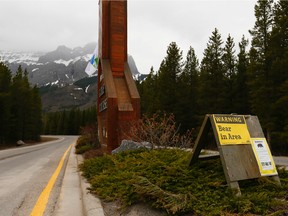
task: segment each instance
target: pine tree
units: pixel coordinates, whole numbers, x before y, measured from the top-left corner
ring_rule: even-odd
[[[77,109],[65,110],[54,112],[46,113],[43,118],[43,133],[46,134],[53,134],[60,135],[58,134],[67,135],[75,135],[79,134],[80,128],[89,125],[98,123],[97,122],[97,117],[96,106],[94,106],[84,110]]]
[[[12,141],[22,140],[27,141],[36,140],[36,141],[40,139],[41,129],[42,113],[41,106],[41,99],[37,87],[31,88],[28,79],[28,72],[25,68],[24,73],[20,64],[16,73],[16,75],[12,78],[11,91],[11,114],[9,132],[9,140]]]
[[[142,88],[142,92],[140,92],[141,102],[141,113],[145,113],[147,115],[151,115],[156,112],[160,109],[159,100],[159,99],[157,96],[157,91],[158,93],[157,87],[158,89],[157,82],[158,77],[155,73],[153,68],[152,66],[150,72],[146,78],[141,84]]]
[[[273,0],[258,0],[256,5],[255,6],[254,11],[256,19],[256,21],[253,29],[248,31],[249,32],[253,38],[252,41],[252,46],[257,52],[259,56],[259,60],[262,60],[262,62],[265,62],[267,54],[269,37],[271,33],[273,22]]]
[[[229,34],[226,41],[225,46],[223,50],[223,55],[222,57],[225,83],[226,85],[224,86],[225,90],[225,102],[226,106],[225,109],[227,113],[235,113],[235,106],[234,108],[235,102],[235,97],[236,91],[235,87],[236,81],[236,64],[235,49],[235,45],[234,40],[231,36],[230,34]]]
[[[31,129],[32,131],[31,136],[30,138],[35,141],[39,141],[40,140],[40,136],[42,132],[42,124],[43,126],[42,119],[42,104],[41,97],[39,93],[39,90],[36,85],[31,89],[31,93],[32,103],[30,106],[31,112],[32,113],[31,118],[32,127]]]
[[[26,99],[22,101],[21,108],[23,116],[23,126],[22,130],[23,136],[21,139],[26,140],[33,140],[34,134],[34,127],[35,129],[34,120],[34,115],[33,111],[37,111],[33,109],[34,105],[32,90],[29,83],[28,78],[28,72],[26,68],[24,71],[24,74],[21,83],[23,84],[22,85],[21,89],[23,98],[25,98]]]
[[[168,113],[174,113],[177,108],[177,103],[179,99],[177,94],[178,88],[178,82],[179,76],[182,71],[182,52],[175,42],[172,42],[168,47],[167,51],[167,55],[161,64],[158,73],[158,81],[157,79],[158,91],[158,98],[160,103],[160,107],[159,107],[161,111],[165,111]]]
[[[24,113],[25,115],[23,108],[26,99],[23,93],[25,88],[23,84],[23,71],[21,65],[19,65],[15,75],[12,80],[11,92],[12,102],[11,112],[12,116],[11,120],[10,139],[14,141],[21,140],[23,140],[24,136],[23,132],[24,124]]]
[[[275,13],[274,20],[274,24],[271,32],[271,36],[269,42],[269,50],[268,57],[271,62],[271,68],[273,75],[273,85],[278,86],[282,84],[288,77],[287,64],[287,60],[288,52],[287,54],[288,44],[288,13],[287,15],[288,9],[288,1],[279,0],[275,6],[274,13]]]
[[[234,40],[231,36],[230,34],[229,34],[226,41],[225,46],[223,50],[223,54],[222,58],[223,62],[224,72],[225,77],[230,78],[231,78],[234,76],[235,76],[236,57],[235,56],[235,45]]]
[[[255,13],[256,21],[253,29],[249,31],[252,37],[252,42],[250,52],[250,63],[248,71],[249,73],[249,82],[251,105],[252,112],[258,116],[263,127],[266,133],[268,141],[270,141],[271,130],[273,129],[272,111],[271,106],[273,102],[273,95],[271,81],[271,75],[269,72],[268,45],[269,40],[270,38],[273,21],[273,0],[258,0],[255,6]]]
[[[216,27],[208,41],[207,47],[204,51],[204,56],[201,63],[200,76],[200,92],[199,103],[202,114],[213,113],[226,113],[225,94],[225,84],[223,62],[222,63],[223,50],[222,46],[223,42],[217,28]]]
[[[272,113],[275,124],[273,133],[271,134],[271,138],[272,150],[283,153],[284,152],[288,152],[288,109],[287,111],[288,103],[288,99],[287,95],[288,89],[288,27],[288,1],[279,0],[275,5],[274,12],[275,13],[273,26],[270,39],[268,45],[268,58],[271,65],[270,71],[271,77],[271,88],[273,93]]]
[[[178,106],[178,120],[181,124],[181,130],[185,130],[197,127],[199,123],[198,120],[199,111],[198,107],[199,85],[199,62],[195,53],[195,51],[191,46],[187,53],[186,60],[184,64],[184,69],[180,76],[179,83],[180,86],[178,90],[180,99]]]
[[[0,116],[0,123],[1,121],[0,128],[0,145],[6,142],[7,140],[9,135],[10,121],[11,111],[10,113],[11,105],[11,71],[9,70],[7,66],[0,62],[0,111],[1,109]]]
[[[247,54],[248,39],[245,39],[244,34],[243,36],[240,43],[239,44],[239,48],[238,59],[236,65],[236,76],[235,81],[236,79],[235,86],[235,96],[234,109],[236,113],[241,114],[250,114],[249,93],[249,91],[247,83],[248,82],[247,71],[247,70],[249,62],[248,52]]]

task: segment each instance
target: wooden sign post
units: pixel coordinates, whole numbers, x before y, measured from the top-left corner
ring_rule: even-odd
[[[98,79],[98,113],[97,117],[98,121],[98,130],[100,142],[106,148],[109,153],[114,149],[118,147],[125,135],[129,130],[129,122],[136,120],[140,118],[140,97],[137,88],[127,61],[127,0],[100,0],[99,5],[99,50]]]
[[[272,176],[274,180],[280,184],[280,182],[273,158],[259,122],[257,116],[245,115],[239,115],[207,114],[204,120],[195,144],[190,161],[190,165],[193,165],[197,160],[200,154],[201,150],[205,148],[206,144],[206,139],[209,131],[212,127],[217,146],[221,160],[226,179],[227,182],[232,189],[236,189],[237,195],[241,194],[238,181],[243,180],[257,178],[264,176]]]

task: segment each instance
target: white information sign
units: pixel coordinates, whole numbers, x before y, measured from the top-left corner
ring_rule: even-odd
[[[260,167],[260,172],[262,176],[274,174],[277,175],[277,171],[271,154],[270,150],[265,138],[251,138],[252,142],[252,146],[258,163],[259,169]]]

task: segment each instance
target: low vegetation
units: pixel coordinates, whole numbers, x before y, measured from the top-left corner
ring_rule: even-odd
[[[145,202],[156,208],[164,210],[170,215],[182,215],[186,213],[197,215],[205,215],[236,214],[243,215],[247,214],[268,215],[282,215],[288,212],[287,194],[288,188],[288,183],[287,172],[282,169],[277,169],[281,179],[282,186],[279,186],[268,178],[264,178],[253,180],[240,181],[242,197],[235,197],[226,182],[220,159],[216,159],[205,161],[200,161],[191,167],[188,166],[189,157],[191,153],[177,149],[158,149],[149,151],[143,150],[123,152],[116,155],[107,155],[87,160],[80,166],[84,176],[88,179],[91,185],[91,191],[96,194],[104,201],[118,201],[125,207],[138,202]]]
[[[188,130],[184,133],[180,133],[180,126],[177,126],[174,115],[165,113],[161,114],[160,112],[155,112],[152,116],[144,115],[137,121],[132,123],[129,128],[130,128],[129,133],[125,135],[130,139],[137,142],[143,142],[141,141],[149,142],[153,148],[157,147],[165,147],[163,148],[171,147],[186,148],[190,148],[194,145],[195,135],[194,130]]]
[[[288,172],[282,169],[278,169],[282,185],[281,187],[268,178],[240,181],[242,197],[236,197],[235,192],[230,189],[227,184],[220,159],[211,159],[207,161],[199,161],[191,167],[188,166],[191,152],[186,149],[193,147],[192,133],[179,134],[173,115],[161,115],[156,114],[149,118],[145,116],[131,127],[130,138],[138,142],[147,141],[153,145],[152,150],[143,149],[122,152],[114,155],[103,155],[99,147],[93,143],[97,137],[93,128],[83,128],[76,148],[78,153],[84,152],[84,157],[89,158],[80,165],[80,169],[91,185],[91,191],[105,201],[118,201],[123,208],[141,202],[148,203],[152,207],[163,210],[169,215],[181,215],[185,214],[194,215],[247,215],[251,214],[262,215],[272,214],[281,215],[288,212],[287,194],[288,190]]]
[[[76,154],[83,154],[84,158],[86,159],[91,158],[97,156],[102,156],[103,154],[102,150],[101,149],[101,144],[100,144],[97,132],[97,124],[93,124],[82,127],[80,131],[81,135],[78,139],[76,145]]]

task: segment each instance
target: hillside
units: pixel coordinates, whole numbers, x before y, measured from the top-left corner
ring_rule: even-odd
[[[50,85],[44,86],[40,88],[40,92],[42,100],[42,110],[45,112],[57,111],[65,109],[78,108],[82,109],[90,107],[96,104],[97,100],[97,75],[89,78],[84,78],[73,84],[64,87],[60,87],[56,85]]]

